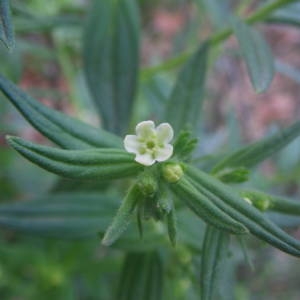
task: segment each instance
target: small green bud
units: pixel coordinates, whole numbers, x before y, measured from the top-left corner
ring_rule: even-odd
[[[253,205],[252,201],[247,197],[242,198],[248,203],[251,205]]]
[[[219,179],[219,180],[225,183],[241,183],[247,181],[249,178],[249,170],[246,169],[242,167],[241,168],[237,168],[231,169],[233,168],[227,168],[221,171],[214,175]]]
[[[152,197],[158,190],[158,186],[157,182],[154,177],[149,174],[145,174],[139,179],[138,186],[139,188],[141,193],[146,197]]]
[[[252,205],[261,211],[265,211],[270,208],[271,204],[271,202],[269,198],[265,194],[254,191],[243,191],[241,194],[241,195],[245,201]]]
[[[265,198],[259,198],[261,199],[256,199],[254,203],[254,206],[260,210],[262,211],[266,211],[270,206],[270,204],[271,204],[269,199]]]
[[[183,176],[184,172],[182,166],[179,164],[171,163],[167,163],[169,164],[165,164],[162,168],[162,171],[163,177],[167,182],[171,183],[175,183]]]

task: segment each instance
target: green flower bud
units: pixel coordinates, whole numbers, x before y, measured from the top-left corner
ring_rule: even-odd
[[[153,176],[152,174],[143,174],[143,176],[139,179],[138,183],[138,187],[141,193],[146,197],[152,197],[155,195],[158,190],[158,186],[157,182]]]
[[[183,176],[184,172],[182,167],[180,164],[172,163],[167,163],[169,164],[165,164],[162,168],[162,171],[163,177],[167,182],[171,183],[175,183]]]

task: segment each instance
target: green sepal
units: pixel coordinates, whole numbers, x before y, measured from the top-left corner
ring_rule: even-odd
[[[143,197],[141,193],[140,189],[135,183],[129,190],[126,196],[118,210],[111,224],[106,231],[104,236],[102,240],[102,245],[109,246],[115,242],[122,234],[126,230],[128,226],[131,222],[133,218],[133,213],[135,208],[138,203]]]
[[[184,174],[177,182],[169,185],[171,189],[178,198],[182,201],[197,215],[209,224],[227,232],[235,234],[244,234],[248,233],[247,228],[242,224],[237,221],[221,210],[193,185],[190,179]]]
[[[89,125],[76,119],[54,110],[44,105],[40,102],[34,99],[20,89],[10,81],[4,77],[0,75],[0,90],[4,93],[7,98],[19,111],[29,123],[45,136],[55,143],[63,148],[70,149],[82,149],[102,147],[122,148],[122,140],[117,136],[106,131]]]
[[[271,221],[257,209],[247,202],[237,194],[228,186],[202,171],[191,166],[186,166],[186,174],[195,182],[192,183],[208,197],[210,201],[225,213],[229,215],[236,220],[240,222],[254,235],[281,250],[295,256],[300,256],[300,242],[287,234]]]
[[[43,146],[27,141],[17,137],[7,137],[8,143],[16,150],[27,159],[48,171],[64,177],[78,179],[99,179],[104,180],[117,179],[133,175],[137,175],[143,168],[142,166],[134,161],[134,155],[130,154],[123,150],[106,148],[102,149],[72,150],[59,149],[51,147]]]
[[[247,168],[251,168],[269,157],[284,147],[291,142],[300,135],[300,120],[287,128],[269,137],[267,137],[259,141],[246,146],[230,154],[224,158],[220,162],[216,164],[212,171],[213,174],[215,174],[221,170],[228,168],[237,168],[242,167]]]
[[[240,190],[239,193],[241,197],[249,199],[254,206],[263,211],[268,210],[293,215],[300,215],[300,202],[296,200],[292,200],[285,197],[272,195],[260,191],[254,190]]]
[[[224,264],[228,255],[229,239],[229,235],[223,231],[218,230],[212,226],[207,226],[203,243],[202,251],[201,266],[201,275],[200,279],[201,291],[201,300],[209,300],[214,299],[213,295],[216,295],[216,291],[223,273],[224,275]]]

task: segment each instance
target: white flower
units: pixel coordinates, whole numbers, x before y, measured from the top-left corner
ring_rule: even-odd
[[[144,165],[149,166],[155,163],[156,161],[160,162],[164,161],[168,159],[172,156],[173,152],[173,146],[169,143],[173,137],[173,130],[169,123],[163,123],[156,127],[153,121],[144,121],[136,125],[136,135],[126,135],[124,142],[124,146],[127,152],[136,154],[135,160],[139,163]]]

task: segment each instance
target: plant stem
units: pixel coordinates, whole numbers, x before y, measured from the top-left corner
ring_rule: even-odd
[[[151,67],[146,68],[141,72],[141,76],[142,80],[150,78],[158,72],[161,71],[167,71],[179,66],[185,62],[190,56],[194,51],[189,51],[184,52],[177,56],[166,61],[161,64]],[[272,2],[269,4],[262,7],[244,20],[248,24],[253,24],[263,20],[272,13],[279,8],[286,5],[298,1],[296,0],[278,0]],[[231,36],[233,30],[229,27],[225,29],[216,33],[209,38],[210,44],[214,46],[222,42]]]

